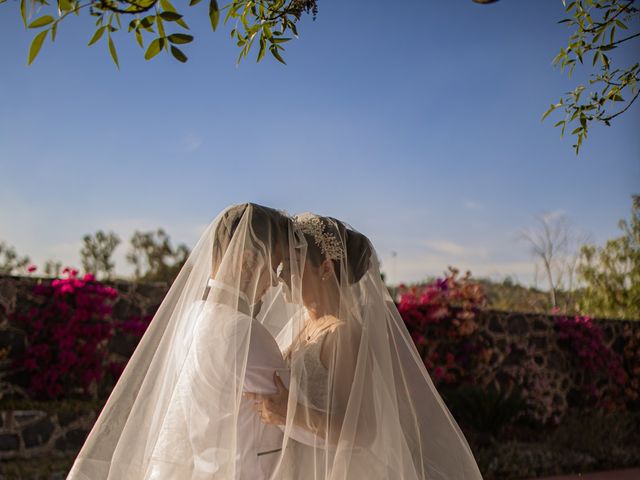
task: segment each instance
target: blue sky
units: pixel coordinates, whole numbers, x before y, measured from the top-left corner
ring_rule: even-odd
[[[579,70],[572,81],[550,64],[568,34],[566,27],[555,23],[564,16],[561,0],[512,0],[485,7],[466,1],[407,1],[395,3],[321,0],[317,21],[306,19],[299,25],[300,38],[287,44],[286,67],[268,58],[256,65],[252,58],[235,66],[237,48],[227,35],[230,25],[210,33],[204,3],[184,12],[196,40],[184,49],[190,59],[184,66],[163,53],[147,63],[131,34],[115,33],[122,70],[115,70],[103,39],[91,48],[85,46],[93,31],[88,18],[70,18],[61,25],[55,45],[47,41],[33,66],[26,67],[26,55],[33,31],[24,32],[15,0],[0,4],[0,50],[3,60],[0,82],[0,238],[41,265],[50,257],[78,266],[82,235],[101,229],[114,230],[127,242],[134,229],[166,228],[174,241],[193,245],[204,227],[228,204],[251,201],[295,212],[312,211],[345,219],[372,239],[391,282],[412,281],[441,273],[450,263],[477,275],[502,278],[509,274],[524,283],[533,282],[533,264],[526,245],[515,240],[520,230],[534,224],[536,214],[565,214],[576,228],[600,243],[618,234],[617,219],[630,216],[630,194],[640,192],[640,107],[619,118],[612,128],[594,128],[581,154],[576,158],[569,138],[561,139],[553,121],[540,122],[541,114],[551,102],[583,79]],[[126,244],[117,249],[118,271],[126,274]],[[620,52],[621,61],[632,61],[632,52]]]

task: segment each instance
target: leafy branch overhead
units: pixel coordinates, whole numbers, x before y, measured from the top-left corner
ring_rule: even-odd
[[[189,59],[182,49],[184,45],[192,42],[194,37],[186,32],[190,30],[183,16],[169,0],[89,0],[84,3],[80,0],[56,0],[54,7],[45,0],[31,0],[31,8],[36,11],[48,6],[51,12],[28,22],[27,0],[20,0],[20,14],[25,27],[32,29],[40,29],[31,42],[28,55],[28,65],[34,61],[48,35],[51,41],[55,42],[58,26],[71,14],[79,16],[82,9],[88,8],[90,15],[95,17],[96,30],[88,42],[89,46],[96,44],[105,36],[109,52],[114,63],[119,68],[117,51],[112,34],[122,29],[122,19],[133,17],[126,26],[128,34],[133,32],[136,42],[144,52],[144,59],[150,60],[164,50],[177,60],[184,63]],[[233,22],[231,37],[240,49],[238,61],[248,56],[254,43],[258,45],[257,61],[261,60],[267,51],[280,62],[285,63],[281,53],[284,49],[284,44],[297,34],[296,24],[305,13],[317,14],[317,0],[235,0],[220,9],[217,0],[208,0],[208,14],[212,31],[216,31],[220,21],[221,11],[226,11],[224,22]],[[203,0],[190,0],[188,6],[195,7]],[[0,0],[0,4],[7,1]]]
[[[635,57],[640,50],[638,43],[640,39],[640,11],[635,4],[635,0],[579,0],[568,2],[562,0],[570,17],[559,21],[575,30],[569,38],[568,44],[561,48],[553,63],[571,76],[577,64],[585,64],[598,71],[590,74],[589,86],[579,85],[572,91],[565,94],[544,113],[543,120],[555,110],[564,111],[564,117],[554,125],[560,128],[562,136],[568,128],[576,138],[574,146],[577,155],[584,140],[587,136],[589,126],[594,122],[610,126],[612,120],[626,112],[637,99],[639,94],[638,85],[640,70],[640,64],[636,61],[624,66],[616,66],[613,58],[623,48],[628,48]]]

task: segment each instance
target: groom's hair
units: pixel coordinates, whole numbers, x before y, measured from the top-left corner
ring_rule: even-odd
[[[232,241],[241,222],[245,215],[250,215],[250,222],[248,227],[251,231],[249,236],[253,236],[259,241],[277,251],[267,252],[273,255],[277,254],[282,259],[288,251],[291,220],[287,215],[277,210],[267,207],[252,203],[245,203],[229,207],[223,214],[215,230],[213,242],[211,277],[215,275]]]

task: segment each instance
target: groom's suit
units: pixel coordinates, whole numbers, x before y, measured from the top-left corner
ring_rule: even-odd
[[[276,426],[262,423],[258,413],[251,409],[252,400],[243,397],[238,416],[238,479],[245,480],[253,479],[260,480],[269,478],[278,460],[283,438],[282,430]],[[273,377],[274,371],[278,371],[279,375],[286,380],[287,385],[289,374],[277,344],[272,336],[261,323],[254,319],[243,318],[238,321],[251,321],[250,339],[244,381],[244,391],[267,394],[276,393]]]

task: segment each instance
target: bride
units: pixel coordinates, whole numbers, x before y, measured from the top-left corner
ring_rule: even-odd
[[[103,409],[68,475],[68,479],[349,479],[427,479],[431,480],[482,479],[464,436],[438,394],[381,279],[378,261],[369,240],[342,221],[310,214],[290,218],[283,213],[253,203],[229,207],[216,218],[203,234],[161,305]]]

